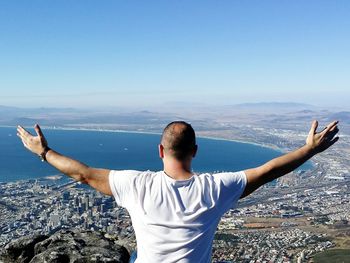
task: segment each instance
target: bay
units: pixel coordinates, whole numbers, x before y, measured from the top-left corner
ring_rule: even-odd
[[[122,169],[151,170],[156,171],[162,169],[162,162],[158,154],[158,146],[160,139],[160,135],[154,134],[99,131],[77,130],[66,130],[42,129],[51,148],[62,154],[73,158],[93,167],[113,169]],[[253,144],[232,141],[203,138],[197,138],[197,142],[199,149],[196,157],[193,161],[193,171],[198,172],[237,171],[258,166],[271,159],[281,155],[282,153],[273,149]],[[0,127],[0,182],[10,182],[20,180],[39,178],[59,174],[60,172],[45,162],[41,162],[39,158],[27,150],[23,145],[16,133],[16,127]],[[307,161],[300,169],[306,170],[312,167],[311,163]],[[33,129],[29,129],[30,132],[34,133]]]

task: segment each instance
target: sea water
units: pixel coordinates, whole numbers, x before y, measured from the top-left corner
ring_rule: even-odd
[[[112,169],[122,169],[151,170],[156,171],[162,169],[162,163],[158,153],[158,145],[160,141],[160,135],[154,134],[100,131],[74,130],[43,129],[44,135],[46,136],[49,146],[56,151],[93,167]],[[198,172],[237,171],[258,166],[271,159],[281,155],[282,153],[273,149],[253,144],[232,141],[203,138],[197,138],[198,152],[193,161],[193,171]],[[59,174],[60,172],[45,162],[41,162],[39,158],[27,150],[23,145],[20,139],[16,134],[16,127],[0,127],[0,182],[9,182],[19,180],[39,178]],[[305,170],[312,167],[310,163],[306,163],[300,168]],[[33,129],[28,130],[34,134]]]

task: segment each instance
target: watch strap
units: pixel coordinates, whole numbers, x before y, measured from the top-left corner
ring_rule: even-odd
[[[47,146],[45,146],[44,151],[40,154],[39,158],[40,157],[42,162],[47,161],[46,156],[47,152],[50,150],[52,150]]]

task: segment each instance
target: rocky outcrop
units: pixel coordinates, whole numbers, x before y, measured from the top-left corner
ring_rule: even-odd
[[[129,261],[129,253],[126,248],[117,244],[115,240],[106,236],[99,232],[75,230],[61,230],[50,236],[41,235],[24,237],[13,241],[5,246],[0,256],[0,262],[9,263],[40,263],[44,262],[49,263],[64,263],[117,262],[123,263]]]

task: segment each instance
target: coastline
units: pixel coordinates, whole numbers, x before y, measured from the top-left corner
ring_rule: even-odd
[[[284,153],[285,151],[283,149],[276,146],[260,143],[250,141],[246,141],[237,139],[231,139],[220,137],[202,136],[197,136],[197,138],[202,138],[206,139],[224,141],[235,142],[245,144],[249,144],[265,148],[271,149],[277,151],[281,153]]]
[[[121,133],[143,134],[157,135],[161,135],[163,133],[157,132],[144,131],[130,130],[122,130],[108,129],[86,128],[63,127],[42,126],[41,127],[41,128],[49,130],[76,131],[89,131],[100,132]],[[198,135],[195,137],[200,138],[214,140],[218,140],[225,141],[234,142],[253,145],[270,149],[283,153],[285,152],[281,147],[260,143],[236,139],[227,138],[223,137],[205,136]],[[0,128],[4,127],[7,128],[16,128],[16,126],[4,125],[0,125]],[[24,126],[22,127],[27,128],[32,128],[34,127]]]
[[[42,182],[50,182],[55,183],[61,180],[74,180],[61,173],[59,174],[55,173],[57,174],[52,174],[41,177],[34,177],[23,179],[16,179],[12,181],[0,181],[0,185],[5,184],[12,184],[23,183],[27,183],[31,181]]]

